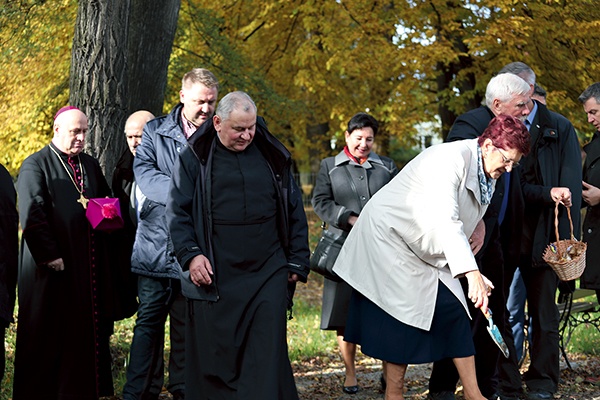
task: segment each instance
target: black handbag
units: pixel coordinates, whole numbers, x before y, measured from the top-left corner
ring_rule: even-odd
[[[337,282],[342,280],[332,270],[343,244],[345,240],[345,236],[335,234],[326,229],[323,229],[321,237],[310,258],[310,269],[315,272],[324,276],[324,277]]]

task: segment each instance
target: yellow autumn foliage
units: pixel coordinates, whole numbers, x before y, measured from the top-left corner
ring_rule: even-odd
[[[387,140],[393,136],[406,145],[414,144],[421,123],[441,121],[438,132],[445,133],[456,116],[480,104],[488,81],[502,66],[511,61],[524,61],[536,71],[539,83],[548,91],[548,106],[569,118],[584,137],[593,133],[576,98],[590,83],[600,80],[597,46],[600,41],[600,9],[594,0],[416,0],[386,1],[372,0],[304,1],[272,0],[189,0],[181,4],[178,29],[169,66],[165,113],[177,102],[181,76],[192,67],[201,66],[211,69],[221,81],[221,95],[231,90],[245,90],[253,97],[270,127],[290,148],[301,169],[314,169],[321,157],[331,153],[330,139],[341,139],[347,121],[355,112],[369,110],[382,124],[381,151],[385,153]],[[24,157],[48,143],[53,112],[68,101],[70,50],[77,7],[75,0],[16,1],[0,12],[0,42],[2,46],[0,85],[0,161],[15,174]]]

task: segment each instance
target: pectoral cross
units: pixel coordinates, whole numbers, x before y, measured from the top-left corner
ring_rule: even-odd
[[[87,209],[87,205],[89,201],[88,199],[83,196],[83,194],[80,194],[80,198],[76,201],[78,202],[82,205],[84,209]]]

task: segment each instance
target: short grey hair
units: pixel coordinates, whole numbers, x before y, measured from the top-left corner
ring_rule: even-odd
[[[536,83],[534,86],[534,90],[533,94],[544,98],[545,99],[547,95],[547,93],[545,89]]]
[[[578,99],[582,104],[586,103],[590,98],[595,98],[596,102],[600,104],[600,82],[597,82],[592,84],[582,92]]]
[[[497,75],[490,80],[487,86],[485,95],[486,105],[491,108],[494,99],[497,99],[504,103],[509,101],[515,96],[527,95],[530,91],[530,86],[525,80],[514,74],[510,73],[504,73]]]
[[[220,117],[222,121],[227,120],[233,110],[240,110],[245,112],[254,111],[255,115],[257,112],[257,108],[254,102],[250,96],[246,93],[242,91],[235,91],[229,93],[222,98],[219,102],[216,109],[215,114]]]
[[[517,75],[526,81],[529,85],[535,85],[536,81],[536,75],[532,68],[531,68],[526,64],[522,62],[511,62],[503,67],[499,72],[499,74],[508,73],[512,74]]]

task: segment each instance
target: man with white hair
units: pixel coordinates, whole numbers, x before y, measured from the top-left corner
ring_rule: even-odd
[[[56,113],[53,127],[54,135],[50,144],[27,158],[21,166],[17,186],[20,220],[23,231],[23,242],[18,281],[18,294],[19,310],[17,332],[13,399],[20,400],[51,398],[95,399],[113,394],[109,342],[113,321],[110,297],[115,289],[111,287],[110,251],[108,233],[94,230],[86,217],[88,199],[110,196],[111,192],[97,160],[83,152],[88,125],[86,114],[74,107],[68,105]]]
[[[472,247],[481,272],[493,282],[495,287],[489,299],[489,308],[494,312],[494,321],[501,329],[504,324],[506,291],[503,287],[507,276],[512,277],[514,269],[509,269],[518,260],[523,203],[517,167],[510,172],[505,173],[498,179],[491,203],[483,218],[485,225],[485,237],[474,234],[472,238]],[[467,112],[459,116],[450,130],[447,141],[470,139],[480,136],[493,118],[498,115],[505,114],[524,120],[529,113],[528,105],[530,88],[526,81],[513,74],[499,74],[491,79],[486,87],[485,105]],[[488,321],[480,311],[471,308],[473,340],[476,348],[475,360],[478,385],[483,395],[487,398],[496,400],[497,381],[494,377],[498,360],[501,356],[498,348],[487,332]],[[446,400],[455,398],[454,393],[458,379],[458,372],[449,358],[434,363],[429,386],[429,399]]]

